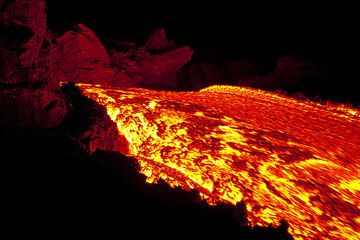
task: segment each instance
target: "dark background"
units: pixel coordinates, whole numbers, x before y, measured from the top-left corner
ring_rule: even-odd
[[[330,99],[345,101],[360,102],[356,83],[358,79],[357,68],[359,64],[359,43],[357,35],[358,24],[355,6],[334,4],[327,2],[323,4],[305,3],[284,3],[276,5],[252,2],[251,4],[241,1],[216,1],[212,2],[186,1],[149,2],[133,1],[122,1],[104,0],[100,1],[70,0],[48,0],[48,13],[49,27],[59,35],[78,23],[83,23],[94,31],[105,44],[111,40],[130,40],[142,44],[151,31],[159,27],[167,28],[169,38],[175,40],[176,43],[189,45],[199,52],[206,52],[206,56],[216,60],[236,60],[243,59],[258,62],[270,70],[274,67],[279,56],[284,56],[288,55],[301,57],[331,67],[336,73],[336,78],[322,86]]]

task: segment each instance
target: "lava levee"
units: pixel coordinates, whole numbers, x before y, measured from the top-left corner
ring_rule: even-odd
[[[248,219],[252,226],[278,225],[283,218],[290,224],[289,232],[296,239],[360,239],[360,114],[358,110],[338,105],[322,105],[307,101],[302,101],[272,93],[243,87],[213,86],[197,92],[177,92],[155,91],[143,89],[126,89],[103,87],[92,85],[78,84],[85,94],[106,107],[109,116],[116,122],[120,134],[124,135],[128,140],[130,154],[138,159],[142,172],[151,184],[162,178],[172,186],[179,186],[185,189],[196,189],[211,205],[220,202],[235,204],[241,200],[246,204]]]

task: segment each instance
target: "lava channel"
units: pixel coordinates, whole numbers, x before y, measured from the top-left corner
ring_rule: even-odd
[[[338,105],[322,105],[311,102],[298,100],[268,92],[243,87],[213,86],[197,92],[171,92],[140,89],[126,89],[103,87],[96,85],[78,84],[84,94],[106,107],[108,114],[117,125],[120,134],[125,136],[129,143],[129,151],[140,163],[142,173],[146,175],[148,183],[156,183],[159,179],[163,179],[172,186],[179,186],[185,189],[196,189],[211,205],[221,202],[235,204],[240,201],[244,201],[247,207],[248,219],[252,226],[278,225],[283,218],[290,224],[289,231],[295,239],[360,239],[360,114],[358,110]]]

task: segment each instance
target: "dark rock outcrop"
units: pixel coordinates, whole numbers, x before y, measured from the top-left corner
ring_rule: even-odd
[[[27,128],[34,128],[38,129],[49,128],[60,124],[66,114],[66,110],[64,100],[59,92],[44,88],[35,89],[21,88],[15,88],[13,89],[6,89],[0,90],[0,124],[8,127]]]
[[[110,56],[100,41],[92,31],[80,23],[75,30],[66,33],[57,39],[57,43],[54,52],[54,57],[59,79],[63,81],[72,81],[78,83],[87,83],[127,87],[144,87],[162,89],[169,89],[177,87],[176,76],[177,71],[184,65],[191,60],[192,54],[192,50],[188,47],[173,49],[175,46],[172,42],[167,40],[165,30],[161,29],[155,32],[149,39],[144,47],[136,47],[125,52],[121,52],[114,50],[110,50]]]
[[[212,63],[202,62],[196,62],[194,63],[190,63],[185,66],[178,71],[177,76],[178,87],[183,90],[198,90],[212,85],[224,83],[224,77],[222,72],[217,65]]]
[[[62,92],[66,98],[67,107],[69,112],[65,119],[59,128],[61,132],[65,133],[73,138],[78,140],[81,145],[85,149],[90,153],[92,153],[97,150],[112,151],[118,151],[124,153],[128,153],[128,143],[125,137],[119,134],[116,123],[113,122],[107,114],[105,108],[101,106],[91,99],[82,95],[80,89],[75,86],[74,83],[67,83],[62,86]]]
[[[312,62],[308,61],[295,57],[281,57],[278,61],[277,65],[276,70],[270,73],[263,76],[248,79],[244,80],[238,82],[239,85],[244,85],[263,89],[272,90],[281,89],[286,90],[291,92],[295,90],[300,91],[307,89],[308,91],[312,90],[316,92],[320,87],[325,85],[334,78],[334,72],[327,67],[316,64]]]
[[[176,88],[177,84],[176,75],[177,71],[184,65],[191,60],[192,54],[192,50],[188,47],[184,47],[160,54],[153,55],[141,51],[136,53],[136,59],[139,65],[142,70],[143,86],[151,88],[167,89]]]
[[[118,72],[122,73],[123,78],[114,79],[111,85],[127,87],[142,87],[156,89],[173,89],[177,87],[177,82],[176,75],[178,70],[192,59],[192,50],[188,47],[183,47],[175,49],[171,51],[155,54],[148,52],[144,46],[136,49],[133,49],[127,52],[121,52],[111,51],[111,59],[113,65],[119,68]],[[127,75],[129,78],[125,79]]]
[[[222,65],[222,67],[226,80],[232,83],[237,82],[237,81],[252,78],[263,75],[264,73],[260,66],[252,62],[244,60],[241,60],[237,61],[225,61]]]
[[[136,236],[142,238],[168,239],[174,236],[186,239],[190,236],[198,238],[241,239],[246,240],[261,239],[292,240],[285,228],[265,227],[251,228],[245,225],[240,225],[242,220],[239,214],[243,215],[243,207],[236,207],[228,205],[211,206],[200,200],[197,192],[193,191],[188,192],[177,188],[172,188],[161,180],[159,184],[150,184],[146,183],[144,174],[139,173],[139,167],[135,159],[116,153],[100,151],[90,155],[71,137],[51,131],[37,131],[25,133],[13,133],[5,135],[6,141],[1,143],[3,148],[1,165],[4,181],[2,204],[3,208],[2,215],[6,220],[3,225],[5,232],[17,237],[48,236],[56,232],[61,236],[76,235],[87,237],[100,235],[104,238],[124,238],[124,236]],[[0,125],[0,134],[2,129]]]

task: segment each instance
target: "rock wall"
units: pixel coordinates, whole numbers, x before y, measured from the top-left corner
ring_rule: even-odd
[[[0,3],[0,10],[0,53],[1,57],[0,64],[0,122],[5,126],[12,127],[49,128],[58,125],[63,119],[66,113],[65,103],[59,91],[59,82],[52,77],[52,70],[53,64],[51,55],[53,47],[47,30],[45,9],[46,5],[44,0],[36,0],[32,1],[22,0],[13,0]]]

